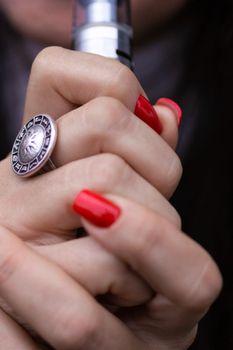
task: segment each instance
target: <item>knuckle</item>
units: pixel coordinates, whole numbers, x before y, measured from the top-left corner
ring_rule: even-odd
[[[165,174],[164,181],[165,179],[165,189],[166,187],[165,193],[164,193],[167,198],[171,197],[171,196],[174,192],[182,176],[182,173],[183,171],[181,162],[178,156],[174,153],[172,154],[172,158],[171,160],[167,162],[168,166],[168,168]]]
[[[129,167],[123,159],[116,155],[112,154],[107,154],[107,153],[95,157],[94,156],[92,160],[89,164],[87,171],[90,177],[90,180],[94,187],[101,191],[110,191],[118,186],[118,184],[122,183],[125,179],[129,172]]]
[[[100,113],[100,115],[105,114],[105,112],[107,112],[106,114],[108,114],[112,112],[118,112],[119,108],[121,108],[122,104],[122,103],[115,98],[113,97],[104,96],[100,96],[98,97],[97,97],[89,103],[93,108],[94,113]]]
[[[137,82],[137,80],[135,76],[132,72],[127,66],[123,65],[119,65],[119,68],[118,68],[114,78],[112,81],[114,82],[114,87],[115,85],[119,87],[124,88],[124,86],[126,83],[127,87],[131,86]],[[123,84],[121,83],[124,82],[125,84]]]
[[[131,110],[134,106],[136,99],[142,91],[141,87],[136,77],[132,71],[126,66],[119,63],[120,62],[115,62],[115,65],[111,71],[112,73],[111,78],[105,86],[104,88],[103,95],[114,96],[121,101],[127,106],[130,106]]]
[[[49,185],[53,185],[55,180],[59,184],[60,194],[66,198],[67,198],[69,204],[70,203],[69,201],[70,197],[66,195],[68,194],[66,193],[71,193],[71,195],[75,192],[77,191],[77,179],[82,179],[80,180],[81,184],[84,178],[85,179],[86,174],[85,167],[83,167],[79,166],[79,161],[74,161],[58,169],[60,171],[57,171],[55,175],[56,179],[51,177]]]
[[[131,170],[127,163],[123,159],[116,155],[112,154],[106,153],[94,156],[78,161],[73,162],[68,164],[64,166],[57,172],[57,176],[56,180],[60,185],[60,187],[62,192],[66,197],[67,189],[73,189],[69,193],[77,192],[77,178],[80,179],[80,183],[82,184],[82,187],[88,187],[92,188],[97,191],[104,192],[111,192],[115,190],[120,186],[122,187],[125,182],[127,183],[131,175]],[[70,199],[68,196],[68,202]]]
[[[99,333],[98,331],[99,325],[98,327],[100,321],[93,312],[88,317],[88,313],[82,315],[82,319],[78,317],[77,318],[77,314],[62,316],[58,323],[56,325],[54,337],[55,338],[54,342],[57,349],[83,349],[94,343],[98,344]]]
[[[136,235],[131,248],[132,249],[133,263],[135,265],[135,263],[140,265],[146,263],[144,262],[149,260],[147,259],[153,256],[155,259],[156,251],[160,248],[158,248],[162,243],[164,239],[163,234],[163,230],[155,228],[160,227],[160,224],[164,225],[162,218],[158,215],[149,217],[150,213],[149,215],[146,211],[141,211],[140,216],[140,223],[137,224],[138,228],[139,235]],[[132,266],[137,269],[141,267],[139,266]],[[156,223],[155,221],[156,218]]]
[[[142,258],[143,260],[153,251],[154,253],[161,244],[163,240],[162,230],[157,230],[153,219],[148,225],[144,234],[144,236],[141,243],[141,250]],[[158,215],[157,217],[157,223],[159,227],[160,225],[160,219]]]
[[[4,257],[3,255],[0,259],[0,286],[2,286],[9,281],[9,280],[16,270],[19,265],[19,254],[18,254],[16,249],[15,248],[14,250],[12,245],[10,252],[5,252]]]
[[[171,213],[170,220],[173,225],[180,230],[182,226],[182,222],[181,218],[176,209],[172,206],[170,207],[171,209]]]
[[[47,47],[40,51],[38,55],[36,57],[32,65],[32,74],[39,74],[40,77],[41,73],[43,76],[47,74],[54,65],[54,61],[55,62],[57,57],[60,57],[62,49],[63,48],[52,46],[54,47]],[[48,63],[53,62],[53,65]]]
[[[220,273],[217,267],[210,257],[204,266],[201,275],[200,273],[200,278],[196,281],[192,287],[191,292],[187,301],[187,305],[186,306],[190,311],[202,314],[206,312],[217,297],[221,291],[222,285],[222,278]]]
[[[110,97],[98,97],[88,104],[88,105],[84,115],[89,126],[96,132],[100,132],[101,136],[106,133],[109,134],[109,132],[124,128],[128,122],[130,118],[127,118],[128,112],[124,105],[118,100],[114,98]]]

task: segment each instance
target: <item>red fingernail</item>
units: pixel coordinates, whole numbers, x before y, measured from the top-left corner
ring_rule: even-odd
[[[168,98],[160,98],[156,103],[156,105],[159,104],[167,106],[171,108],[176,114],[178,125],[179,126],[181,122],[182,118],[182,110],[178,104],[174,101]]]
[[[136,116],[142,120],[159,134],[161,134],[162,130],[162,125],[156,112],[152,105],[150,103],[144,96],[140,95],[137,101],[134,113],[135,113]]]
[[[99,194],[95,192],[88,190],[82,190],[77,196],[73,204],[73,208],[77,214],[84,218],[94,225],[101,228],[105,228],[109,227],[117,220],[121,213],[121,209],[113,203]]]

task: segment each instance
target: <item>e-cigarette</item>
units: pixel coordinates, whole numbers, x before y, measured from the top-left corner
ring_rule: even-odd
[[[75,0],[73,35],[73,47],[75,50],[97,54],[118,60],[132,69],[133,69],[132,50],[132,42],[133,32],[130,23],[130,5],[129,0]]]

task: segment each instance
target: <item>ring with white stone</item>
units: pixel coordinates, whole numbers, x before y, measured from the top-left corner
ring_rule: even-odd
[[[40,114],[35,116],[24,125],[18,134],[12,147],[11,160],[12,169],[19,177],[27,177],[52,170],[56,168],[50,157],[54,149],[57,138],[57,126],[55,121],[48,115],[44,114]]]

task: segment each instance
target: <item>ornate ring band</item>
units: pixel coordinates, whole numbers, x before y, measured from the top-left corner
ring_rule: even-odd
[[[12,168],[16,175],[23,177],[28,177],[40,173],[47,172],[56,168],[50,157],[54,149],[57,138],[57,126],[55,121],[48,115],[44,114],[40,114],[35,116],[24,125],[19,132],[12,147],[11,160]]]

